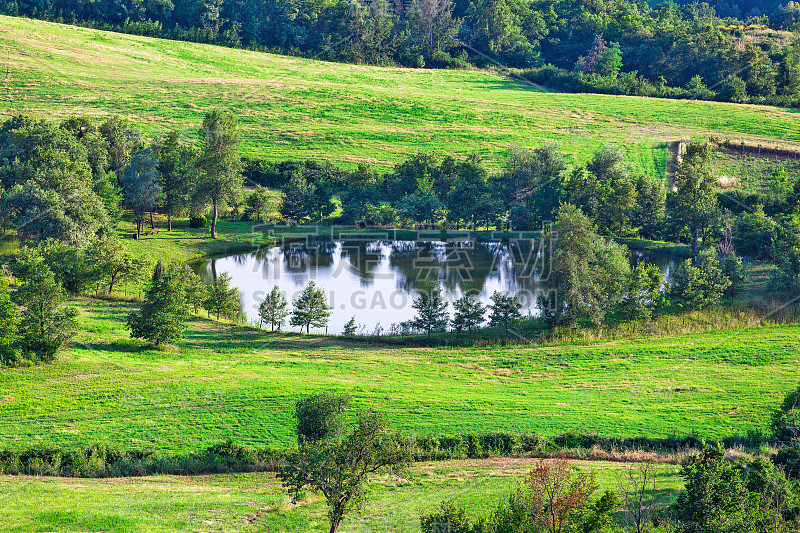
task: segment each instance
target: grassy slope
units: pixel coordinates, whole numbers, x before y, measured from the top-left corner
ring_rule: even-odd
[[[283,533],[326,531],[324,501],[312,494],[295,506],[281,489],[280,484],[272,474],[245,474],[189,477],[163,476],[128,479],[81,480],[57,478],[0,477],[0,519],[6,532],[59,531],[153,532],[214,531],[237,531]],[[454,499],[467,507],[472,516],[484,515],[496,506],[530,468],[531,461],[525,458],[416,464],[403,481],[385,478],[375,480],[369,500],[363,512],[344,521],[343,533],[391,532],[396,533],[419,532],[419,511],[429,509],[445,499]],[[596,471],[601,488],[617,489],[617,475],[628,466],[620,463],[577,462],[576,467],[583,472]],[[659,493],[666,501],[681,485],[675,466],[662,466],[658,478]]]
[[[581,347],[498,347],[469,349],[376,347],[329,338],[291,334],[271,335],[252,329],[194,319],[184,342],[163,351],[152,351],[129,339],[122,318],[131,304],[82,300],[81,331],[77,344],[52,365],[0,370],[0,440],[4,447],[22,449],[35,444],[71,446],[106,441],[122,447],[152,447],[168,453],[192,451],[229,437],[243,444],[279,447],[292,439],[291,405],[298,396],[325,390],[351,393],[357,405],[382,410],[392,425],[411,434],[439,434],[491,430],[534,431],[550,435],[566,431],[597,432],[611,436],[645,435],[655,437],[696,433],[709,439],[766,427],[770,413],[797,381],[798,326],[768,327],[647,340],[609,342]]]
[[[57,118],[79,113],[104,116],[115,112],[130,116],[150,134],[174,128],[193,135],[206,111],[217,105],[232,109],[240,118],[244,133],[246,152],[274,159],[314,157],[349,163],[368,160],[386,167],[421,149],[450,154],[476,153],[494,158],[510,144],[537,145],[545,141],[556,142],[574,158],[584,159],[604,142],[617,142],[627,150],[634,164],[653,175],[664,174],[667,141],[706,134],[767,144],[800,145],[795,112],[765,107],[596,95],[544,93],[499,75],[485,72],[414,70],[336,64],[187,43],[151,39],[0,16],[0,34],[4,59],[9,59],[10,75],[4,82],[0,115],[26,112]]]

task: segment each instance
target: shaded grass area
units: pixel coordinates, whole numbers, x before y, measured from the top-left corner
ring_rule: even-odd
[[[97,480],[0,476],[0,519],[6,532],[50,531],[165,532],[201,531],[232,531],[286,533],[327,531],[324,501],[317,494],[307,494],[298,504],[293,504],[272,474],[233,474],[195,477],[167,476]],[[415,464],[402,478],[383,476],[373,480],[369,499],[363,511],[347,519],[342,528],[343,533],[370,532],[419,532],[419,513],[451,498],[467,507],[473,517],[487,514],[513,489],[530,469],[532,461],[527,459],[488,459]],[[628,464],[576,461],[575,468],[582,472],[596,472],[602,490],[618,488],[618,477]],[[675,465],[659,466],[658,483],[659,495],[667,502],[681,486]]]
[[[79,299],[81,331],[74,345],[53,365],[0,370],[0,437],[6,449],[23,450],[35,445],[71,448],[103,442],[122,448],[150,448],[165,454],[192,452],[229,438],[245,446],[280,448],[293,439],[292,405],[297,398],[324,390],[352,394],[355,406],[375,409],[385,414],[390,424],[409,435],[431,436],[494,431],[536,432],[549,436],[568,432],[597,433],[611,437],[665,437],[695,434],[705,438],[721,438],[767,427],[769,417],[787,391],[796,387],[799,326],[765,326],[651,339],[598,342],[584,346],[492,346],[468,348],[416,348],[372,345],[364,341],[290,333],[270,334],[250,328],[192,318],[186,337],[176,346],[157,351],[129,338],[123,320],[132,303]]]
[[[310,158],[326,158],[351,167],[366,161],[385,169],[420,150],[465,156],[473,153],[487,158],[490,165],[500,166],[502,155],[509,145],[534,146],[555,141],[572,162],[583,162],[605,142],[620,144],[635,168],[657,178],[665,174],[668,142],[686,137],[713,137],[800,147],[800,133],[795,126],[797,113],[769,107],[603,95],[547,93],[494,72],[409,69],[337,64],[182,42],[153,39],[2,16],[0,26],[10,72],[3,92],[0,116],[23,112],[59,119],[77,113],[102,117],[117,113],[130,117],[150,135],[176,129],[193,138],[205,112],[216,106],[226,106],[240,118],[245,154],[275,160]]]

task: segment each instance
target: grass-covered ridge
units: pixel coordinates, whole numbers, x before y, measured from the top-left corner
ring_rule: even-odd
[[[118,113],[129,116],[150,134],[176,128],[193,135],[205,112],[216,106],[228,107],[239,117],[247,153],[275,160],[291,158],[325,158],[349,164],[366,160],[386,167],[421,149],[450,154],[491,156],[491,165],[498,165],[498,156],[511,144],[530,146],[556,141],[571,158],[584,160],[603,143],[615,142],[624,147],[634,165],[653,175],[662,175],[666,167],[668,141],[696,136],[708,136],[790,147],[800,146],[800,130],[796,129],[797,112],[767,107],[598,95],[547,93],[498,74],[478,71],[415,70],[335,64],[182,42],[152,39],[16,18],[0,17],[0,34],[10,73],[3,81],[1,114],[30,113],[59,119],[74,113],[104,115]]]
[[[621,437],[645,435],[653,438],[694,433],[706,438],[725,437],[767,427],[770,414],[797,381],[798,326],[775,326],[651,339],[599,343],[586,346],[452,348],[415,348],[371,345],[365,342],[292,334],[271,335],[249,328],[193,319],[184,341],[161,352],[145,349],[124,330],[124,316],[132,304],[82,299],[78,342],[53,364],[0,370],[0,438],[7,449],[23,450],[35,445],[70,448],[102,441],[121,448],[152,448],[168,455],[193,451],[229,438],[244,445],[277,448],[293,440],[292,404],[298,397],[325,390],[352,394],[357,407],[370,407],[385,413],[390,424],[409,435],[440,435],[497,430],[538,432],[549,436],[571,431]]]

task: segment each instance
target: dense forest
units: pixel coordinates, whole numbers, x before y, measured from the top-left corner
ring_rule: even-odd
[[[651,8],[647,3],[624,0],[589,2],[493,0],[446,0],[299,2],[295,0],[260,0],[249,2],[234,0],[167,0],[83,2],[68,0],[1,0],[0,12],[138,34],[263,50],[345,62],[442,68],[505,67],[532,81],[558,90],[764,103],[798,106],[800,101],[800,48],[793,33],[800,29],[800,4],[790,1],[784,5],[725,5],[661,3]]]

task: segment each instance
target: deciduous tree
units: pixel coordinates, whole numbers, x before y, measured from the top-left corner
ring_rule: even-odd
[[[205,116],[201,130],[203,141],[203,150],[198,162],[198,166],[202,171],[202,176],[198,193],[212,203],[212,214],[211,237],[216,238],[216,227],[218,219],[220,206],[241,196],[243,180],[241,173],[241,159],[239,154],[240,138],[236,119],[233,114],[216,108]]]

